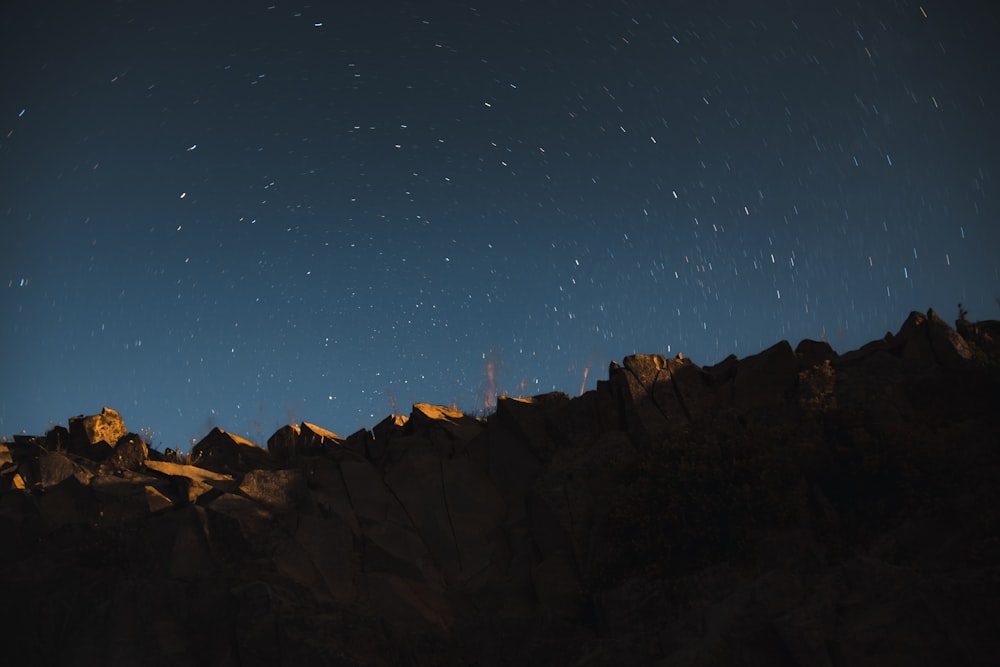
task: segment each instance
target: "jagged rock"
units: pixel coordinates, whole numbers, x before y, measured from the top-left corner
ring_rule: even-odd
[[[74,524],[93,525],[98,520],[100,510],[93,492],[89,485],[82,482],[74,475],[70,475],[58,483],[44,489],[38,499],[39,515],[44,531],[53,531],[64,526]]]
[[[16,490],[23,490],[27,488],[27,483],[24,478],[13,465],[8,467],[0,471],[0,495],[9,491]]]
[[[943,321],[931,308],[925,315],[915,311],[911,313],[894,339],[894,345],[903,359],[924,364],[941,364],[953,367],[960,367],[972,358],[972,353],[965,339]]]
[[[174,506],[174,501],[160,491],[155,487],[151,485],[147,485],[143,487],[149,511],[154,513],[168,509]]]
[[[721,386],[730,383],[734,380],[739,364],[739,360],[736,355],[730,354],[720,362],[714,365],[704,367],[703,369],[713,384]],[[728,403],[731,403],[731,394],[728,398]]]
[[[344,440],[334,433],[328,430],[307,422],[301,422],[301,435],[303,447],[307,452],[320,454],[325,448],[332,447],[343,446]]]
[[[380,473],[369,462],[345,460],[340,463],[340,470],[351,505],[358,519],[362,521],[374,523],[391,522],[400,525],[410,525],[410,519],[396,497],[387,488]]]
[[[146,460],[144,464],[145,468],[155,472],[172,478],[178,490],[178,496],[186,499],[187,503],[193,503],[214,498],[219,493],[231,491],[236,485],[232,475],[215,472],[194,466],[164,461]]]
[[[305,481],[305,476],[300,469],[289,469],[287,470],[253,470],[244,475],[239,490],[253,500],[273,511],[280,512],[287,512],[303,506],[307,503],[308,491]]]
[[[632,440],[640,447],[648,448],[669,438],[671,427],[668,417],[656,402],[652,393],[655,384],[660,380],[668,378],[669,374],[661,375],[666,369],[666,359],[660,355],[631,355],[623,360],[624,367],[612,362],[609,368],[609,379],[612,391],[621,410],[625,426]]]
[[[243,438],[215,427],[191,451],[192,462],[197,465],[218,472],[241,472],[258,468],[273,468],[273,461],[266,450]]]
[[[70,447],[74,453],[99,461],[102,461],[111,455],[113,446],[119,439],[128,433],[121,415],[116,411],[105,406],[100,415],[80,416],[70,418],[69,423]]]
[[[301,430],[299,425],[289,424],[279,428],[267,441],[267,449],[274,457],[280,461],[286,461],[299,453]]]
[[[555,445],[549,433],[548,424],[548,412],[568,404],[568,397],[564,394],[556,393],[529,398],[518,398],[507,396],[500,396],[497,402],[496,419],[523,442],[527,444],[531,452],[542,462],[551,458]]]
[[[938,361],[944,365],[962,367],[972,358],[972,352],[964,338],[960,335],[935,313],[934,309],[929,309],[927,313],[928,336],[930,340],[931,349]]]
[[[343,447],[361,457],[368,457],[370,449],[374,443],[374,437],[372,432],[365,429],[360,429],[349,436],[341,443]]]
[[[114,450],[105,463],[110,464],[115,471],[132,470],[140,470],[149,455],[149,449],[146,443],[136,434],[128,433],[120,438],[115,444]]]
[[[45,452],[34,461],[32,481],[39,486],[43,488],[51,487],[59,484],[68,478],[74,477],[83,485],[89,484],[93,474],[75,462],[66,455],[59,452]]]
[[[782,341],[757,354],[740,360],[734,380],[733,404],[736,409],[745,412],[773,408],[782,404],[794,389],[798,374],[798,361],[788,341]]]
[[[592,444],[605,430],[617,430],[617,423],[602,423],[601,414],[597,407],[599,400],[597,391],[592,391],[570,399],[564,405],[553,410],[551,416],[549,426],[549,434],[557,448],[567,448],[586,447]],[[605,385],[602,390],[610,395]]]
[[[667,370],[667,360],[663,355],[655,354],[634,354],[624,357],[623,362],[623,367],[631,372],[647,396],[651,391],[656,383],[663,379],[662,371]]]
[[[45,448],[50,451],[71,451],[73,448],[73,439],[68,429],[57,425],[50,429],[45,435]]]
[[[991,664],[1000,651],[998,586],[1000,475],[997,357],[1000,323],[963,323],[956,333],[931,313],[912,315],[898,333],[840,356],[823,342],[781,343],[756,355],[703,368],[679,356],[633,355],[609,367],[609,378],[577,399],[558,394],[499,401],[498,412],[483,420],[427,403],[344,439],[308,423],[279,430],[264,449],[221,430],[212,431],[193,452],[197,467],[145,449],[133,434],[92,442],[83,421],[114,426],[113,414],[73,419],[71,427],[0,443],[0,588],[11,603],[0,608],[9,641],[3,657],[13,664],[136,664],[155,656],[164,664],[479,664],[796,665]]]
[[[361,530],[341,470],[341,466],[336,462],[327,458],[318,458],[310,462],[306,470],[306,481],[313,504],[317,509],[318,514],[324,518],[336,518],[350,529],[352,535],[360,538]]]
[[[146,486],[151,487],[166,498],[166,492],[170,486],[169,482],[156,477],[126,470],[119,473],[99,474],[93,477],[90,484],[100,508],[100,523],[104,526],[118,526],[140,520],[146,517],[150,510],[150,504],[147,498]]]
[[[800,371],[836,359],[838,355],[826,341],[817,341],[808,339],[804,339],[795,347],[795,354],[799,361],[799,367]]]
[[[372,431],[373,438],[368,448],[367,455],[370,461],[378,465],[382,464],[389,445],[394,437],[401,436],[409,419],[406,415],[390,415],[377,424]]]
[[[482,421],[451,408],[423,403],[413,404],[411,415],[406,425],[406,435],[421,438],[426,438],[436,447],[446,453],[463,446],[482,432],[484,425]]]
[[[626,369],[632,372],[638,383],[646,390],[647,406],[650,402],[656,411],[639,408],[635,417],[641,420],[643,414],[653,422],[642,429],[651,442],[661,441],[668,433],[679,431],[694,420],[701,420],[714,414],[717,408],[717,400],[714,393],[710,388],[708,376],[690,360],[679,357],[668,359],[658,356],[635,355],[626,358]]]
[[[275,520],[275,515],[264,506],[244,496],[233,493],[223,493],[205,504],[204,508],[213,514],[221,515],[234,522],[239,528],[238,533],[240,541],[250,545],[253,554],[263,557],[271,557],[277,547],[288,538],[287,528]]]
[[[191,465],[159,461],[148,460],[144,462],[145,468],[165,475],[184,478],[211,486],[218,486],[224,489],[228,489],[229,484],[233,482],[232,475],[217,472]]]
[[[322,455],[327,450],[343,446],[344,440],[331,431],[307,422],[302,422],[300,426],[292,425],[287,425],[279,429],[268,439],[267,446],[268,452],[280,460],[285,461],[297,457]]]

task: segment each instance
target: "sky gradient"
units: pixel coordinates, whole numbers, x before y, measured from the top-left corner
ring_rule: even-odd
[[[73,415],[115,407],[131,430],[152,429],[157,448],[187,449],[216,425],[261,443],[285,422],[311,421],[346,436],[420,400],[479,411],[494,391],[525,396],[558,389],[574,395],[607,375],[607,363],[635,352],[685,355],[703,366],[754,353],[780,340],[826,339],[841,353],[897,329],[910,311],[931,308],[953,321],[961,300],[973,320],[1000,318],[1000,226],[996,194],[1000,149],[998,12],[973,1],[503,2],[474,7],[454,2],[291,3],[279,2],[97,2],[22,2],[0,13],[0,370],[0,434],[39,433]]]

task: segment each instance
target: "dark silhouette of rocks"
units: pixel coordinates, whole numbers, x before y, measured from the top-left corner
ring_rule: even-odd
[[[577,399],[557,392],[529,398],[499,397],[495,414],[483,419],[426,403],[345,438],[311,423],[282,427],[262,446],[215,428],[185,457],[150,450],[111,408],[37,436],[16,436],[0,445],[0,611],[5,663],[58,665],[599,665],[989,665],[1000,655],[1000,413],[1000,323],[959,321],[955,331],[932,312],[911,314],[898,332],[841,356],[821,341],[781,342],[755,355],[702,368],[687,358],[636,354],[610,366],[608,378]]]

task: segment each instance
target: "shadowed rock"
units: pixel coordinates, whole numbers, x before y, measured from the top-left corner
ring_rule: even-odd
[[[13,664],[97,665],[157,662],[175,665],[335,664],[818,665],[991,664],[1000,653],[997,512],[1000,501],[1000,414],[1000,323],[962,321],[956,332],[932,312],[912,314],[897,333],[839,356],[824,342],[779,343],[757,354],[702,367],[681,356],[633,355],[609,366],[609,378],[577,399],[557,392],[528,398],[499,397],[496,413],[482,420],[443,406],[415,404],[409,417],[392,416],[345,439],[309,422],[282,427],[268,441],[268,449],[215,428],[183,459],[149,450],[114,410],[70,420],[70,427],[0,443],[0,587],[5,593],[5,660]]]
[[[274,466],[273,460],[264,449],[241,437],[216,427],[192,448],[191,459],[195,465],[218,472],[241,472],[259,468],[269,468]]]
[[[130,432],[118,439],[113,450],[106,463],[115,471],[131,470],[135,471],[140,469],[149,456],[149,450],[147,444],[137,435]]]
[[[116,411],[105,406],[100,415],[80,416],[70,418],[69,423],[70,449],[75,453],[98,461],[102,461],[110,456],[114,445],[121,438],[128,433],[121,415]]]

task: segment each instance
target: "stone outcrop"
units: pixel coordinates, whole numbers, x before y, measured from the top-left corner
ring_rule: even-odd
[[[426,403],[345,438],[309,422],[280,428],[263,447],[222,429],[213,429],[185,458],[153,451],[109,408],[38,437],[17,436],[0,444],[0,608],[10,664],[330,665],[467,664],[804,665],[989,664],[1000,654],[997,513],[1000,502],[1000,360],[997,323],[960,321],[956,332],[932,312],[911,314],[898,333],[840,356],[822,341],[782,342],[744,360],[733,357],[704,368],[681,356],[633,355],[611,365],[608,378],[577,399],[557,392],[529,398],[499,397],[496,413],[482,419]]]
[[[216,427],[192,448],[191,455],[192,462],[202,467],[218,472],[245,472],[260,467],[273,467],[274,459],[268,455],[267,450],[235,434],[229,433],[220,428]]]

